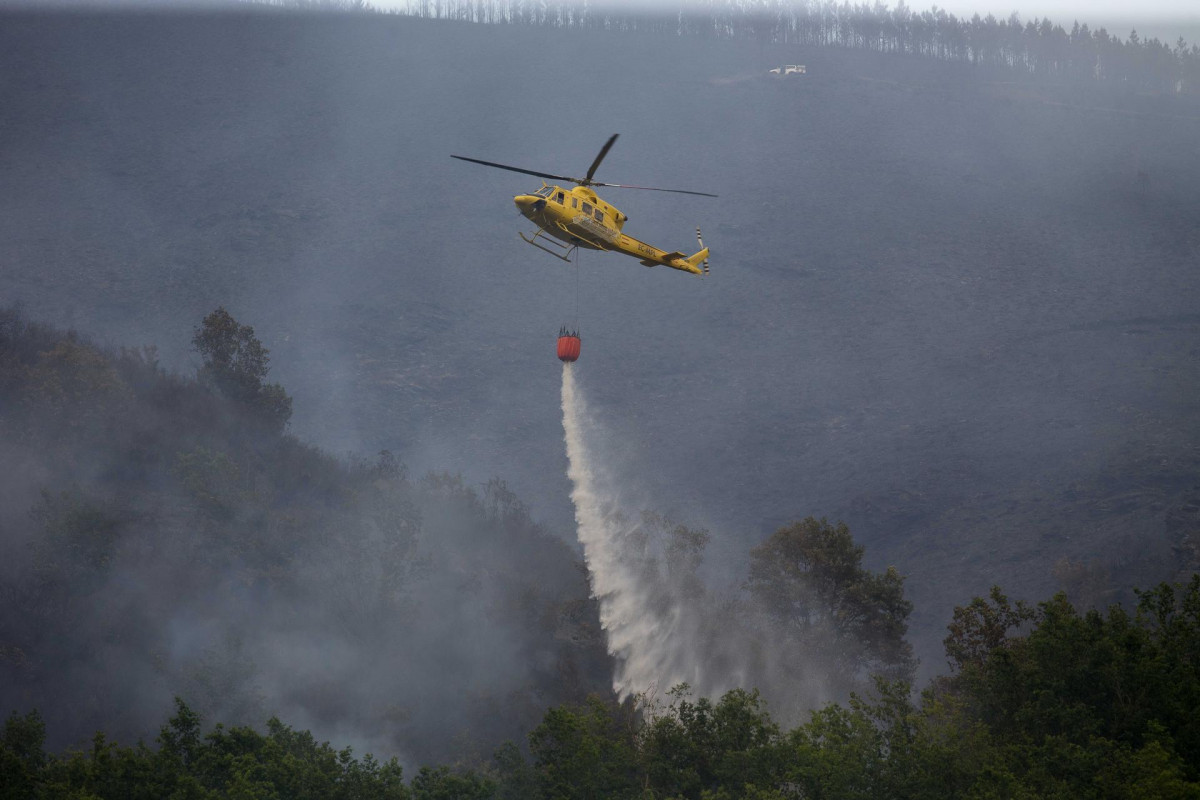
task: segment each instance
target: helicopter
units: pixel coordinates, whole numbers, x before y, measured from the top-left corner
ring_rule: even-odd
[[[690,256],[680,251],[667,252],[625,234],[622,230],[627,216],[600,198],[591,186],[638,189],[716,197],[709,193],[593,181],[595,172],[619,136],[615,133],[606,142],[582,179],[535,171],[458,155],[451,158],[529,175],[575,184],[574,189],[544,182],[533,193],[516,195],[513,199],[520,213],[536,225],[538,230],[530,237],[519,231],[522,240],[568,263],[579,248],[618,252],[638,259],[647,268],[661,265],[697,275],[707,274],[709,249],[704,246],[698,226],[696,232],[701,250]]]

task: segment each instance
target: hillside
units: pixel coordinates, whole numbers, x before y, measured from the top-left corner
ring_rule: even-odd
[[[413,478],[386,452],[371,460],[341,461],[267,425],[261,406],[214,384],[162,370],[152,350],[107,352],[82,337],[35,324],[8,309],[0,312],[0,438],[5,456],[0,522],[4,557],[0,572],[0,708],[38,711],[50,727],[52,749],[85,744],[97,730],[129,743],[148,737],[175,695],[208,718],[241,725],[281,713],[357,749],[420,762],[489,756],[503,740],[520,740],[550,706],[610,692],[612,670],[585,575],[572,548],[531,521],[526,508],[499,479],[477,490],[457,476],[438,473]]]
[[[470,485],[502,474],[548,528],[572,538],[552,338],[580,295],[581,380],[611,434],[611,466],[628,481],[630,505],[656,509],[713,530],[708,567],[715,579],[737,580],[748,548],[782,523],[809,514],[845,519],[877,565],[894,564],[908,579],[918,651],[934,671],[951,606],[997,582],[1017,596],[1042,597],[1057,584],[1055,562],[1112,564],[1114,582],[1149,584],[1189,565],[1170,549],[1196,535],[1200,260],[1200,110],[1192,99],[996,82],[963,66],[885,55],[612,33],[486,27],[407,19],[242,15],[35,15],[6,12],[0,32],[0,162],[0,295],[34,317],[92,332],[108,344],[159,343],[164,366],[191,370],[187,344],[196,321],[219,304],[252,323],[272,348],[274,377],[297,399],[292,431],[335,452],[391,450],[418,475],[430,467],[461,470]],[[603,166],[601,179],[716,192],[720,201],[633,193],[605,195],[630,217],[627,232],[670,249],[688,249],[696,223],[713,251],[713,275],[704,282],[616,257],[585,254],[577,272],[521,244],[510,196],[533,187],[523,177],[450,161],[451,152],[571,174],[615,131],[623,137]],[[767,67],[805,62],[803,81],[768,80]]]

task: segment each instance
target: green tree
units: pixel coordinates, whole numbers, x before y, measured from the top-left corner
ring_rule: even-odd
[[[512,742],[507,742],[499,747],[493,757],[492,770],[496,780],[495,800],[527,800],[537,797],[537,774],[524,757],[517,745]]]
[[[446,765],[435,768],[422,767],[412,781],[412,800],[491,800],[497,787],[493,781],[472,771],[452,772]]]
[[[944,640],[945,653],[951,667],[959,671],[967,665],[982,665],[992,653],[1005,645],[1011,635],[1035,618],[1036,614],[1023,602],[1019,601],[1013,606],[998,586],[993,586],[988,600],[976,596],[968,605],[954,608],[952,621],[948,627],[949,634]]]
[[[617,800],[636,796],[637,784],[636,742],[636,722],[630,704],[617,705],[592,696],[581,708],[559,707],[550,709],[529,738],[542,798],[546,800]]]
[[[803,797],[855,800],[880,797],[878,775],[882,753],[881,735],[863,709],[832,704],[813,713],[811,721],[789,733],[789,782],[800,788]]]
[[[1104,613],[1094,610],[1080,614],[1061,593],[1032,610],[1012,603],[996,588],[988,602],[979,598],[955,612],[946,652],[957,673],[936,683],[926,695],[926,717],[935,703],[955,704],[962,710],[953,726],[980,741],[978,730],[982,725],[992,746],[982,749],[972,789],[976,796],[1024,796],[1096,798],[1200,798],[1200,724],[1194,711],[1200,704],[1200,575],[1185,586],[1162,585],[1143,594],[1135,615],[1116,605]],[[1025,635],[1014,634],[1016,628],[1028,624]],[[998,785],[1009,787],[996,795]]]
[[[6,721],[0,736],[0,799],[5,800],[22,800],[34,796],[47,760],[44,752],[45,732],[45,723],[36,710],[22,716],[13,712]]]
[[[912,606],[903,596],[903,579],[892,566],[882,573],[875,573],[862,567],[864,548],[855,544],[847,526],[810,517],[776,531],[766,542],[752,550],[748,586],[751,597],[785,637],[834,653],[835,671],[853,681],[874,673],[901,679],[910,677],[913,666],[912,646],[904,639]]]
[[[239,324],[229,312],[221,306],[204,318],[200,327],[196,329],[192,340],[193,348],[204,361],[198,373],[199,379],[225,396],[250,408],[273,428],[283,430],[292,415],[292,401],[280,385],[263,383],[269,371],[269,351],[255,335],[252,326]]]
[[[162,758],[185,770],[197,760],[201,745],[201,733],[202,717],[188,706],[181,697],[174,698],[176,713],[160,731],[158,739]]]
[[[689,798],[744,797],[749,787],[766,790],[780,785],[784,771],[779,728],[772,720],[759,693],[736,689],[728,692],[715,703],[706,698],[691,701],[685,684],[671,690],[671,704],[647,724],[640,734],[640,753],[646,784],[658,797]]]

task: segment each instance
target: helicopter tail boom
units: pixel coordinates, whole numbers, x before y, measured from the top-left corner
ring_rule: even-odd
[[[709,255],[709,249],[705,246],[703,249],[686,259],[686,263],[698,274],[704,274],[708,272],[707,260]]]
[[[622,233],[617,249],[624,253],[636,257],[644,266],[651,267],[660,265],[702,276],[707,272],[707,259],[710,251],[701,244],[702,249],[690,257],[680,251],[666,252]]]
[[[660,264],[676,269],[698,275],[702,275],[707,272],[706,261],[710,251],[705,248],[691,256],[679,251],[664,254],[656,261],[643,261],[642,263],[648,266]]]

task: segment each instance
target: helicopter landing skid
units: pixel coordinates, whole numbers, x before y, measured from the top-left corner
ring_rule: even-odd
[[[544,236],[544,232],[540,230],[531,238],[527,238],[523,233],[519,232],[518,233],[522,240],[531,245],[547,253],[568,263],[572,263],[569,256],[578,249],[578,247],[559,243]],[[544,239],[545,242],[560,251],[559,253],[538,242],[539,238]]]

